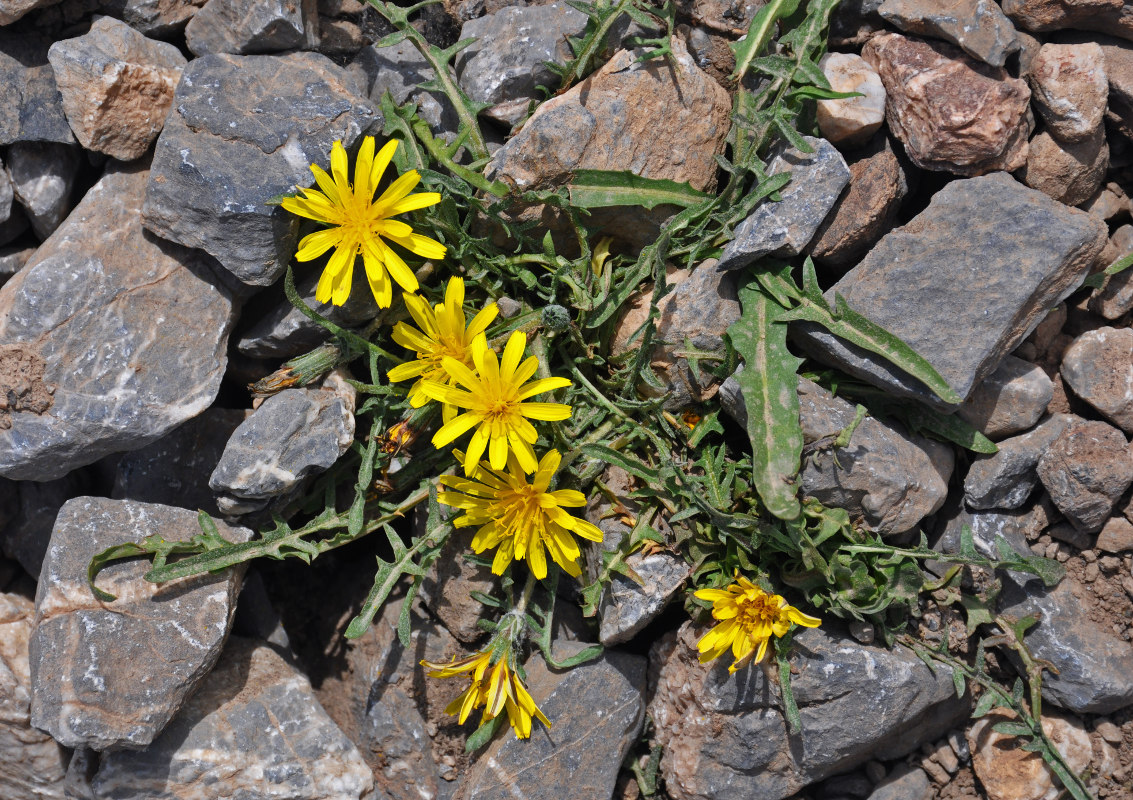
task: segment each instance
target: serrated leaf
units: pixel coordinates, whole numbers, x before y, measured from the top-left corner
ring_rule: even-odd
[[[593,458],[618,467],[648,483],[655,483],[659,481],[659,475],[658,470],[633,457],[605,445],[597,444],[585,444],[580,447],[580,451],[589,458]]]
[[[577,170],[568,185],[571,206],[586,209],[625,206],[640,206],[650,210],[659,205],[672,205],[684,208],[695,206],[710,198],[707,194],[692,188],[687,182],[681,183],[669,180],[644,178],[629,171]]]
[[[744,38],[730,45],[735,56],[736,66],[729,79],[737,82],[742,81],[748,70],[753,59],[760,54],[771,40],[779,20],[794,13],[801,0],[772,0],[754,15]]]

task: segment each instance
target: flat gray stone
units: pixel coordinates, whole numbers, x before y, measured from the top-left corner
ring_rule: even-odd
[[[88,33],[79,37],[55,42],[47,52],[62,99],[63,110],[74,134],[83,147],[125,161],[141,157],[157,137],[172,105],[174,89],[187,62],[175,45],[150,39],[113,17],[102,17],[94,21]]]
[[[842,294],[850,307],[902,339],[930,362],[961,398],[966,398],[1033,329],[1045,314],[1078,287],[1106,242],[1106,226],[1100,219],[1056,202],[1040,192],[1024,187],[1004,172],[950,183],[934,195],[928,208],[904,226],[884,236],[866,257],[825,294],[832,305],[835,293]],[[882,360],[808,323],[792,324],[792,336],[811,356],[902,397],[915,398],[946,412],[954,409],[913,378]]]
[[[22,207],[36,236],[42,241],[57,229],[72,208],[72,190],[81,165],[80,151],[72,145],[49,142],[21,142],[12,143],[7,152],[8,170],[15,196]]]
[[[356,747],[344,736],[317,701],[308,680],[271,647],[251,640],[232,638],[216,667],[166,730],[149,748],[140,752],[118,751],[104,754],[91,786],[98,800],[211,800],[222,797],[246,800],[364,800],[373,796],[373,777]]]
[[[63,111],[62,102],[47,55],[50,42],[9,31],[0,31],[0,146],[19,141],[41,141],[73,144],[75,139]]]
[[[144,234],[140,212],[148,171],[137,165],[110,168],[30,262],[0,289],[0,335],[8,363],[25,363],[30,371],[21,402],[7,414],[8,429],[0,430],[0,474],[17,479],[50,480],[111,453],[143,447],[207,408],[216,396],[227,362],[226,344],[234,313],[229,295],[217,286],[207,257]]]
[[[297,0],[208,0],[187,23],[185,30],[187,47],[196,57],[212,53],[228,53],[242,55],[270,53],[300,48],[306,43],[306,23],[303,12],[308,3],[302,3]]]
[[[1088,403],[1128,434],[1133,434],[1133,329],[1102,327],[1084,333],[1076,338],[1064,354],[1060,374],[1076,395]]]
[[[1109,84],[1106,68],[1105,54],[1096,42],[1085,42],[1078,44],[1044,43],[1032,63],[1028,80],[1031,87],[1034,105],[1051,132],[1063,142],[1074,142],[1091,138],[1102,123],[1108,97]]]
[[[789,737],[781,710],[778,685],[770,685],[759,667],[750,665],[729,676],[726,657],[705,665],[697,662],[696,640],[708,630],[687,624],[655,645],[651,659],[658,671],[657,687],[649,708],[658,741],[664,748],[660,767],[669,795],[676,800],[734,800],[738,795],[781,800],[814,782],[848,770],[871,759],[893,760],[940,736],[968,715],[969,699],[957,699],[948,667],[938,667],[935,673],[913,653],[898,646],[892,650],[859,644],[843,634],[818,628],[801,630],[794,638],[791,685],[801,714],[801,734]]]
[[[157,586],[141,579],[150,566],[147,560],[117,562],[100,573],[98,587],[118,597],[113,603],[96,600],[87,583],[87,568],[91,558],[108,547],[157,535],[168,541],[186,540],[201,532],[196,513],[165,506],[82,496],[66,503],[59,513],[37,589],[35,627],[29,647],[33,690],[31,722],[68,747],[140,749],[149,746],[216,662],[228,633],[243,570],[236,568]],[[247,541],[254,534],[249,530],[216,522],[221,535],[233,542]]]
[[[1044,413],[1053,396],[1053,382],[1040,367],[1008,354],[990,375],[981,381],[957,411],[958,416],[992,439],[997,439],[1027,430],[1037,423]]]
[[[87,473],[80,469],[71,472],[60,478],[48,481],[22,481],[12,483],[18,494],[18,511],[0,532],[0,547],[6,556],[15,560],[33,577],[39,577],[59,509],[69,500],[82,495],[90,494],[92,481]]]
[[[417,104],[417,113],[428,123],[435,134],[454,136],[459,126],[455,109],[443,92],[423,90],[418,87],[436,77],[433,69],[412,43],[406,40],[394,45],[380,48],[370,44],[358,52],[349,67],[373,103],[378,104],[383,94],[388,91],[396,104],[401,105],[410,100]]]
[[[173,2],[166,0],[101,0],[101,6],[105,13],[120,19],[144,35],[157,38],[166,38],[183,30],[187,23],[199,10],[207,0],[180,0]]]
[[[943,4],[938,0],[885,0],[878,9],[880,16],[903,32],[943,39],[957,45],[970,55],[995,67],[1002,67],[1009,56],[1019,48],[1014,26],[997,4],[991,0],[952,0]]]
[[[207,251],[240,280],[257,287],[272,284],[282,273],[296,246],[296,218],[279,207],[266,205],[271,198],[314,183],[308,166],[314,162],[328,170],[331,145],[338,139],[349,149],[378,118],[370,102],[356,95],[355,83],[346,72],[324,56],[312,52],[284,55],[242,56],[215,54],[193,60],[186,69],[174,97],[174,106],[157,143],[143,214],[146,227],[163,238]]]
[[[293,388],[285,390],[269,398],[235,430],[209,479],[209,487],[218,494],[217,503],[224,514],[239,514],[262,508],[272,499],[289,493],[308,477],[329,469],[353,442],[355,429],[353,397],[329,390]]]
[[[780,192],[781,202],[764,201],[736,228],[733,240],[726,245],[720,258],[719,269],[739,269],[766,255],[772,254],[786,256],[799,254],[810,243],[819,227],[831,210],[850,179],[850,170],[840,153],[827,140],[810,137],[804,137],[815,151],[809,154],[787,148],[773,157],[768,166],[768,174],[772,175],[786,171],[791,173],[791,180]]]
[[[1133,458],[1126,437],[1117,429],[1101,421],[1075,420],[1068,425],[1059,436],[1041,455],[1037,469],[1039,477],[1054,503],[1072,525],[1086,533],[1095,533],[1101,529],[1121,496],[1133,481]]]
[[[968,507],[974,509],[1014,509],[1022,507],[1039,481],[1036,469],[1040,458],[1074,417],[1064,414],[1056,414],[1028,433],[1001,441],[995,454],[977,456],[971,465],[964,481],[964,498]]]
[[[1002,551],[1000,539],[1005,540],[1007,548],[1020,556],[1029,557],[1034,555],[1028,545],[1028,538],[1037,538],[1051,514],[1049,508],[1039,504],[1025,510],[970,510],[958,501],[951,501],[937,518],[937,529],[934,533],[932,547],[939,552],[953,554],[960,553],[962,528],[966,526],[971,530],[974,546],[978,553],[992,559],[1007,558],[1011,553]],[[1009,570],[1005,573],[1020,586],[1033,582],[1041,585],[1038,577],[1032,574]],[[952,565],[943,561],[926,560],[925,569],[942,577]]]

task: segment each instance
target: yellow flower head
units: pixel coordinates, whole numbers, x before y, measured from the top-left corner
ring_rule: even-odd
[[[410,193],[420,180],[419,172],[411,170],[398,178],[375,200],[374,195],[398,144],[397,140],[388,141],[376,155],[374,137],[365,137],[355,164],[353,188],[348,179],[348,157],[340,141],[335,141],[331,153],[331,176],[315,164],[310,165],[319,189],[300,189],[302,195],[285,198],[281,204],[287,211],[331,227],[310,234],[302,239],[295,259],[309,262],[334,248],[316,288],[317,302],[343,305],[349,296],[356,257],[362,255],[369,284],[379,307],[389,308],[392,298],[391,276],[405,291],[412,292],[418,288],[416,277],[403,260],[385,240],[393,242],[424,258],[436,259],[445,257],[446,246],[414,231],[408,224],[389,217],[437,204],[441,198],[437,192]]]
[[[502,471],[508,463],[508,452],[513,453],[524,473],[534,472],[538,465],[532,446],[538,435],[529,419],[555,421],[569,418],[573,409],[567,404],[523,401],[538,394],[571,385],[570,379],[554,377],[530,381],[538,368],[538,359],[532,356],[521,362],[527,338],[521,331],[514,331],[508,339],[501,360],[488,348],[485,335],[481,333],[472,341],[471,349],[475,371],[451,356],[442,357],[442,367],[456,387],[428,379],[422,380],[421,389],[426,396],[465,411],[442,426],[431,440],[435,447],[444,447],[469,430],[476,427],[463,460],[465,474],[471,475],[487,449],[492,470]]]
[[[712,617],[721,621],[698,642],[699,660],[705,662],[715,659],[731,649],[735,661],[729,668],[730,673],[746,665],[754,653],[756,664],[763,660],[771,636],[780,637],[787,633],[793,623],[808,627],[817,627],[822,621],[804,614],[788,604],[783,597],[765,592],[745,578],[736,574],[736,582],[723,589],[703,589],[695,592],[695,597],[713,602]]]
[[[492,567],[494,574],[500,575],[514,559],[527,559],[536,578],[542,580],[548,572],[544,545],[554,561],[570,575],[578,578],[580,550],[571,533],[593,541],[601,541],[604,535],[596,526],[565,511],[564,507],[581,507],[587,503],[582,492],[564,489],[548,491],[549,484],[561,461],[560,453],[551,449],[540,461],[531,484],[514,455],[509,457],[506,472],[497,470],[482,462],[469,478],[440,475],[441,484],[456,491],[441,491],[437,501],[465,510],[465,514],[455,520],[455,527],[480,525],[471,543],[476,554],[498,546]]]
[[[452,277],[446,289],[444,303],[432,307],[422,298],[413,294],[404,294],[405,305],[419,328],[414,328],[404,322],[399,322],[394,328],[392,336],[397,343],[417,353],[417,360],[404,363],[389,371],[388,378],[395,382],[420,378],[410,389],[409,397],[411,406],[418,409],[431,399],[422,390],[423,380],[431,380],[446,384],[450,382],[449,375],[441,364],[445,357],[451,357],[468,367],[472,366],[472,343],[498,315],[498,307],[492,302],[475,315],[467,326],[463,305],[465,289],[462,277]],[[457,415],[454,407],[445,405],[445,422],[449,421]]]
[[[506,708],[510,723],[517,738],[524,739],[530,736],[533,718],[537,718],[549,728],[552,724],[538,708],[520,679],[508,666],[509,654],[505,652],[493,666],[491,662],[492,651],[485,651],[444,665],[421,660],[422,666],[433,671],[428,673],[429,677],[446,678],[471,672],[471,686],[446,707],[445,713],[458,716],[459,723],[463,724],[474,709],[483,705],[482,722],[490,721]]]

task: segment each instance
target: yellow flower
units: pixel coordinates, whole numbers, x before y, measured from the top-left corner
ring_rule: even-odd
[[[472,681],[468,689],[446,707],[445,714],[458,715],[458,722],[463,724],[474,709],[483,705],[482,722],[491,721],[505,708],[517,738],[524,739],[530,736],[533,718],[537,718],[549,728],[552,724],[539,709],[518,676],[508,667],[510,653],[504,653],[495,664],[491,663],[491,650],[445,664],[438,664],[422,660],[421,665],[432,671],[427,674],[431,677],[446,678],[470,672]]]
[[[453,491],[438,492],[438,501],[465,511],[454,523],[456,527],[480,525],[472,541],[472,547],[476,554],[498,546],[492,568],[495,574],[500,575],[514,559],[527,559],[536,578],[542,580],[547,574],[545,546],[552,559],[570,575],[578,578],[580,550],[571,533],[593,541],[602,541],[602,531],[589,522],[571,515],[563,507],[585,507],[586,497],[579,491],[563,489],[548,492],[549,484],[561,461],[560,453],[551,449],[540,461],[532,483],[528,482],[515,457],[508,457],[507,472],[497,470],[482,462],[469,478],[441,475],[439,481]]]
[[[295,258],[303,262],[312,260],[335,248],[316,287],[317,302],[343,306],[349,295],[356,256],[362,255],[369,284],[379,307],[389,308],[392,298],[391,276],[405,291],[412,292],[418,288],[416,277],[403,260],[385,240],[391,241],[424,258],[436,259],[445,257],[446,246],[414,231],[408,224],[389,217],[437,204],[441,198],[437,192],[410,193],[420,180],[419,172],[412,170],[399,177],[375,200],[374,195],[398,144],[397,140],[388,141],[375,157],[374,137],[365,137],[355,164],[353,188],[348,179],[348,157],[340,141],[335,141],[331,153],[331,176],[317,165],[310,165],[319,189],[300,189],[302,195],[285,198],[280,205],[292,213],[331,226],[303,237]]]
[[[432,307],[422,298],[413,294],[404,294],[405,305],[419,328],[414,328],[404,322],[397,322],[392,335],[397,343],[417,353],[417,360],[404,363],[389,371],[388,378],[394,382],[420,378],[410,389],[409,397],[411,406],[418,409],[430,400],[421,387],[425,379],[449,384],[449,376],[442,366],[443,357],[451,357],[468,367],[472,366],[472,342],[498,315],[498,307],[492,302],[475,315],[467,327],[463,304],[465,288],[462,278],[452,277],[446,289],[444,303]],[[456,416],[456,408],[446,404],[444,408],[446,422]]]
[[[787,633],[793,623],[808,627],[817,627],[822,621],[804,614],[788,604],[783,597],[765,592],[737,573],[736,582],[723,589],[703,589],[695,592],[695,597],[713,602],[712,616],[721,622],[698,641],[699,661],[706,662],[721,656],[730,649],[735,659],[728,672],[733,672],[746,665],[754,652],[756,664],[763,660],[771,636],[780,637]]]
[[[486,449],[492,469],[503,470],[507,464],[509,451],[514,454],[520,467],[527,473],[534,472],[538,465],[532,446],[538,435],[529,419],[553,421],[568,419],[573,409],[567,404],[523,401],[538,394],[571,385],[570,379],[554,377],[530,381],[538,368],[538,359],[532,356],[521,362],[526,342],[525,334],[516,330],[509,336],[501,360],[488,348],[485,335],[481,333],[471,342],[472,358],[476,372],[450,355],[442,358],[442,366],[452,381],[464,389],[427,379],[421,382],[422,391],[430,398],[466,411],[442,425],[432,439],[434,447],[444,447],[469,430],[476,428],[463,461],[465,473],[471,475]]]

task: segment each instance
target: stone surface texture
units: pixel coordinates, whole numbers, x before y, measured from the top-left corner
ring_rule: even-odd
[[[1003,67],[1008,57],[1019,48],[1015,28],[994,0],[884,0],[878,9],[880,16],[902,32],[942,39],[957,45],[971,56],[995,67]]]
[[[1041,456],[1054,442],[1073,418],[1066,414],[1055,414],[1030,432],[998,442],[998,453],[978,456],[972,463],[964,482],[964,499],[970,509],[1014,509],[1022,507],[1038,483],[1037,465]]]
[[[36,614],[30,649],[33,694],[31,722],[68,747],[143,749],[154,740],[213,666],[227,637],[243,570],[239,568],[158,585],[142,580],[149,561],[119,561],[98,575],[97,586],[118,598],[109,602],[96,599],[88,585],[87,566],[93,556],[112,546],[157,535],[168,541],[186,540],[201,532],[196,513],[165,506],[82,496],[68,502],[59,513],[45,560],[36,596]],[[218,532],[229,541],[248,541],[253,532],[217,521]]]
[[[396,104],[401,105],[411,99],[418,106],[417,113],[428,122],[435,134],[454,136],[458,128],[458,119],[455,109],[443,92],[420,89],[420,85],[432,80],[436,75],[428,62],[408,40],[386,47],[366,46],[357,53],[349,68],[372,101],[377,104],[387,90]]]
[[[174,105],[157,143],[144,209],[145,227],[164,238],[208,252],[243,282],[257,286],[270,285],[281,275],[295,249],[297,227],[292,216],[279,207],[266,205],[271,198],[313,184],[309,164],[316,163],[328,170],[331,145],[338,139],[349,149],[376,119],[370,102],[356,95],[356,87],[349,74],[325,57],[311,52],[285,55],[240,56],[217,54],[197,58],[188,65],[174,95]]]
[[[697,663],[696,640],[707,631],[688,624],[653,645],[651,684],[657,687],[649,707],[659,742],[664,748],[660,767],[669,793],[676,800],[731,800],[741,792],[767,800],[782,800],[810,783],[850,769],[871,759],[894,759],[943,734],[967,713],[967,699],[957,700],[949,671],[943,667],[934,673],[910,651],[862,645],[823,628],[803,630],[794,637],[791,685],[801,714],[801,734],[790,738],[783,718],[777,684],[770,684],[758,667],[748,666],[729,676],[726,658],[710,664]]]
[[[1033,329],[1049,310],[1076,289],[1106,242],[1106,226],[1099,218],[1061,205],[1040,192],[1026,188],[1004,173],[951,182],[935,194],[928,207],[907,224],[884,236],[866,257],[826,293],[832,303],[835,291],[844,297],[849,306],[894,334],[925,356],[961,398],[966,398]],[[899,395],[913,397],[943,410],[954,409],[913,379],[872,356],[809,324],[794,324],[791,333],[810,355]],[[995,298],[994,302],[972,302],[973,297]]]
[[[38,578],[59,510],[70,499],[90,493],[91,483],[90,476],[82,470],[75,470],[58,479],[47,481],[23,481],[14,484],[18,493],[18,511],[0,532],[0,544],[5,555],[16,560],[30,575]]]
[[[56,4],[61,0],[0,0],[0,26],[9,25],[22,17],[31,11]]]
[[[232,300],[216,283],[210,267],[199,254],[144,234],[139,216],[148,172],[141,166],[110,168],[31,261],[0,290],[0,335],[9,359],[23,359],[43,369],[25,389],[29,394],[44,393],[35,410],[10,412],[7,429],[0,430],[0,474],[17,479],[49,480],[110,453],[143,447],[207,408],[215,398],[226,364],[226,343],[233,316]]]
[[[972,758],[972,766],[990,800],[1054,800],[1063,795],[1063,788],[1039,754],[1023,750],[1018,739],[995,731],[994,725],[1018,719],[1014,713],[1004,709],[998,709],[976,721],[966,734]],[[1089,735],[1079,719],[1054,712],[1043,713],[1042,727],[1073,772],[1079,775],[1090,766],[1093,751]]]
[[[136,30],[150,37],[166,37],[183,30],[187,23],[198,11],[205,4],[206,0],[132,0],[112,0],[105,4],[107,13],[121,19]]]
[[[464,555],[468,552],[468,542],[465,536],[450,536],[422,583],[420,595],[425,605],[444,625],[451,634],[463,644],[471,645],[484,638],[485,632],[476,625],[485,608],[471,597],[473,591],[490,595],[498,581],[489,567],[474,563]],[[419,506],[415,511],[415,533],[422,536],[426,533],[426,515]]]
[[[1026,164],[1018,174],[1021,180],[1028,185],[1067,205],[1075,206],[1085,202],[1094,195],[1103,182],[1109,163],[1109,149],[1104,130],[1100,125],[1088,138],[1078,142],[1067,143],[1061,142],[1045,130],[1037,134],[1031,140]]]
[[[809,244],[837,201],[852,176],[840,152],[824,139],[804,136],[813,153],[804,153],[789,146],[782,149],[771,158],[767,174],[790,172],[792,180],[780,191],[781,201],[764,200],[735,230],[734,238],[725,245],[719,264],[719,269],[739,269],[768,254],[784,256],[798,255]]]
[[[1040,480],[1057,507],[1076,528],[1087,533],[1094,533],[1100,530],[1121,496],[1133,481],[1133,458],[1126,437],[1117,429],[1101,421],[1076,420],[1069,424],[1040,457],[1037,469]]]
[[[1133,550],[1133,523],[1123,516],[1117,516],[1109,518],[1099,533],[1095,545],[1096,549],[1103,552],[1118,553],[1129,550]]]
[[[47,52],[61,96],[63,109],[72,130],[82,147],[125,161],[141,157],[157,137],[171,108],[175,87],[187,62],[174,45],[149,39],[125,24],[110,17],[101,17],[92,24],[89,32],[79,37],[55,42]]]
[[[73,144],[75,139],[63,111],[62,102],[47,55],[49,43],[35,37],[11,31],[0,30],[0,146],[20,141],[41,141]]]
[[[895,34],[882,34],[868,41],[861,55],[879,71],[887,93],[887,120],[891,131],[901,140],[912,162],[925,169],[946,171],[971,177],[996,170],[1016,170],[1026,162],[1029,127],[1026,116],[1031,93],[1025,81],[1009,77],[1003,69],[975,61],[953,46]]]
[[[30,723],[30,707],[32,691],[28,651],[34,613],[34,604],[22,595],[0,593],[0,784],[3,788],[5,800],[64,800],[63,785],[70,754],[48,735],[32,727]]]
[[[832,89],[839,92],[857,92],[863,96],[833,100],[819,100],[816,104],[816,119],[822,136],[834,145],[849,146],[865,143],[881,126],[885,118],[885,89],[875,69],[859,55],[847,53],[828,53],[822,57],[819,64]]]
[[[1074,142],[1091,139],[1103,121],[1109,87],[1104,54],[1098,43],[1088,42],[1079,44],[1045,43],[1032,63],[1028,78],[1035,107],[1053,135],[1063,142]]]
[[[958,416],[992,439],[998,439],[1030,429],[1041,418],[1053,396],[1053,382],[1040,367],[1009,354],[974,390],[957,412]]]
[[[81,161],[80,153],[73,145],[50,142],[15,142],[9,148],[7,154],[9,175],[15,195],[38,238],[44,240],[57,229],[72,208],[72,191]]]
[[[1133,434],[1133,330],[1125,328],[1100,327],[1081,334],[1064,353],[1060,373],[1063,379],[1076,395],[1098,410],[1108,419],[1128,434]]]
[[[366,800],[373,797],[374,779],[358,750],[335,725],[314,697],[309,680],[271,647],[251,640],[232,638],[218,664],[163,735],[143,752],[118,751],[104,755],[91,784],[95,797],[122,800],[211,800],[222,797],[262,800],[285,797],[289,800]]]
[[[270,53],[300,48],[305,42],[306,28],[301,0],[208,0],[188,22],[185,29],[186,42],[189,49],[196,57],[212,53],[228,53],[242,55]]]
[[[1020,27],[1030,32],[1043,32],[1071,28],[1102,31],[1128,39],[1133,37],[1133,10],[1122,0],[1002,0],[1003,11]]]

